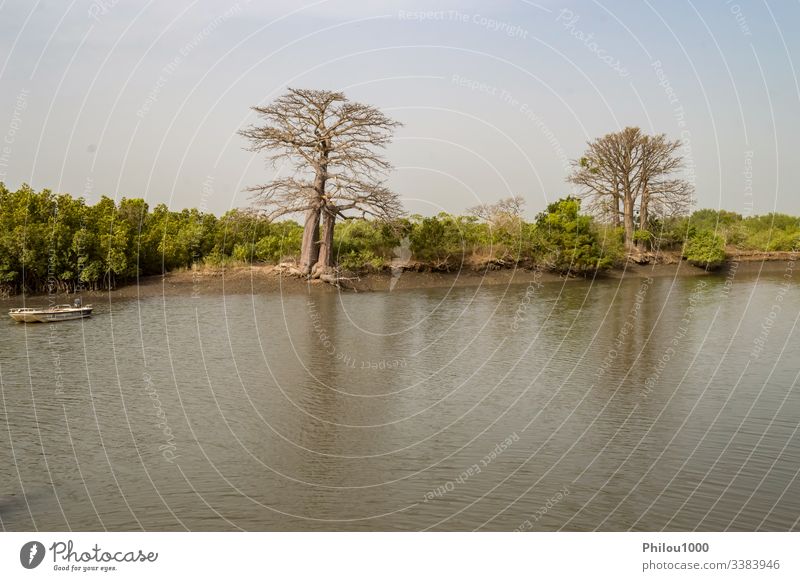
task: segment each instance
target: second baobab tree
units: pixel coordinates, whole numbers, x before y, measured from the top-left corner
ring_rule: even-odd
[[[381,150],[390,142],[395,128],[400,125],[372,106],[349,101],[342,93],[323,90],[291,89],[266,107],[253,107],[261,122],[239,132],[250,141],[249,150],[266,154],[279,174],[271,182],[248,188],[269,219],[296,214],[304,216],[304,227],[299,268],[304,275],[327,276],[334,267],[333,241],[334,228],[337,220],[357,217],[389,220],[403,213],[399,197],[386,186],[385,182],[392,167],[381,154]]]
[[[664,134],[647,135],[637,127],[628,127],[621,131],[608,134],[587,144],[588,148],[580,159],[573,161],[573,170],[568,180],[580,188],[582,196],[589,201],[589,208],[601,218],[607,219],[613,226],[623,226],[626,246],[633,251],[636,230],[647,231],[651,217],[663,218],[684,214],[691,205],[694,190],[690,182],[679,176],[684,167],[684,158],[680,155],[681,141],[669,140]]]

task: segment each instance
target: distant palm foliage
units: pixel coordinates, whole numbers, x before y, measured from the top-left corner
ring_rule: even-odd
[[[171,212],[163,203],[152,208],[142,199],[122,199],[118,202],[104,196],[94,206],[67,194],[55,194],[46,189],[38,193],[25,184],[12,193],[0,181],[0,292],[4,294],[107,289],[135,281],[137,277],[197,266],[219,266],[228,264],[269,263],[299,259],[303,227],[292,221],[272,222],[254,213],[232,210],[220,217],[194,209]],[[351,269],[411,268],[441,271],[519,266],[536,267],[580,276],[614,267],[625,259],[622,229],[595,222],[591,216],[581,213],[581,200],[569,197],[550,204],[532,223],[523,220],[521,200],[515,198],[471,209],[469,216],[457,216],[445,213],[430,217],[414,216],[387,221],[355,219],[337,222],[334,237],[334,257],[340,267]],[[713,269],[724,262],[726,246],[755,251],[800,251],[800,219],[782,214],[748,217],[726,211],[700,210],[687,217],[649,220],[647,229],[636,229],[635,236],[645,249],[678,251],[693,264]]]

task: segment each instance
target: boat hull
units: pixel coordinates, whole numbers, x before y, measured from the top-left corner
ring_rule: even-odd
[[[41,310],[33,309],[15,309],[10,311],[9,315],[14,321],[22,323],[45,323],[79,319],[90,317],[92,313],[92,307],[79,307],[81,308],[59,309],[45,309]]]

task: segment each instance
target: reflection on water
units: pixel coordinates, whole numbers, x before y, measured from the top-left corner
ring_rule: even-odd
[[[215,530],[390,530],[445,529],[528,530],[793,529],[800,514],[800,447],[797,436],[800,396],[794,388],[800,366],[796,328],[800,299],[779,273],[758,278],[739,274],[733,285],[721,278],[585,281],[522,286],[369,293],[158,298],[97,304],[94,319],[47,326],[0,325],[0,382],[2,386],[0,466],[0,517],[4,529]]]

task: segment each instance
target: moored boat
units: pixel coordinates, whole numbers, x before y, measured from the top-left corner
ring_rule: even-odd
[[[43,323],[79,319],[85,318],[91,316],[93,308],[92,305],[83,306],[78,298],[73,305],[63,304],[45,308],[17,308],[9,310],[9,316],[14,320],[18,322],[31,323]]]

